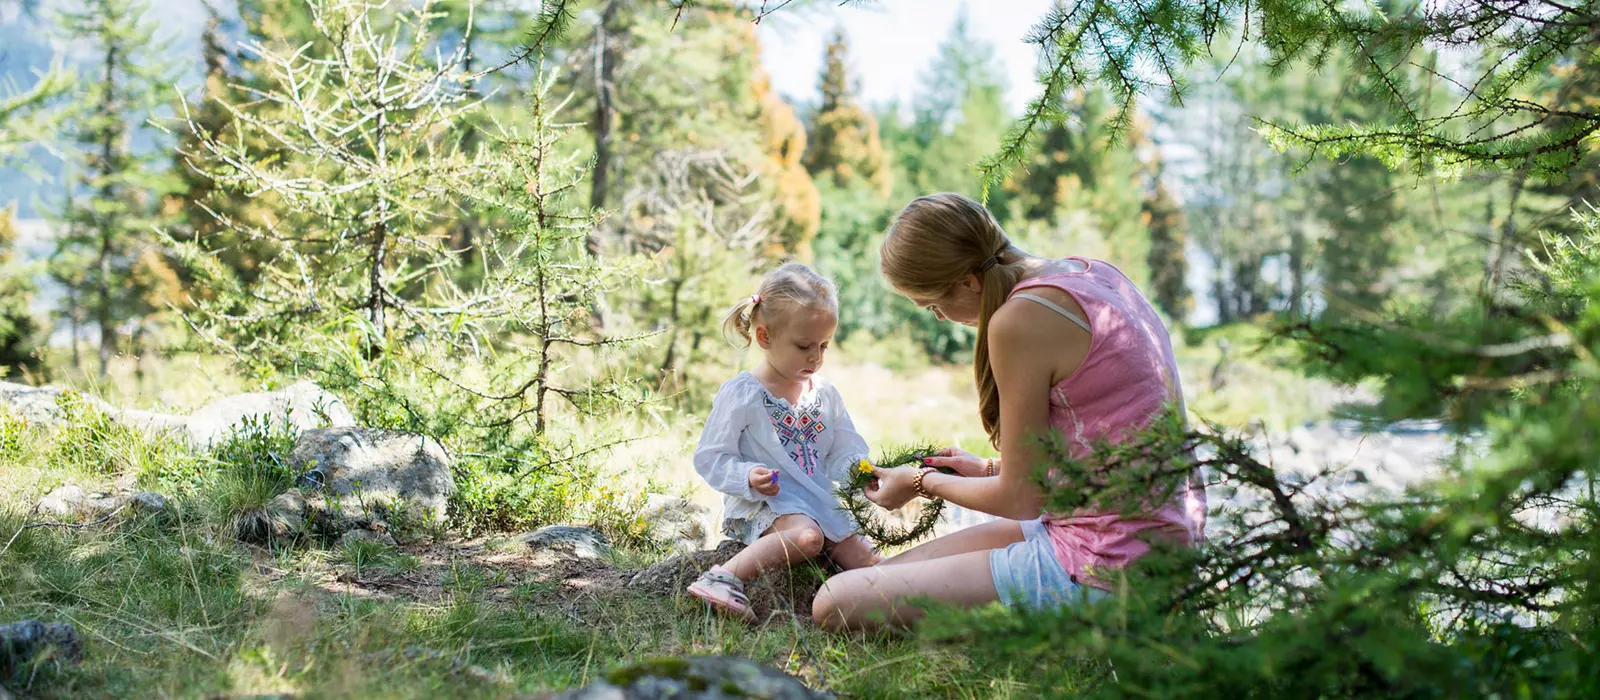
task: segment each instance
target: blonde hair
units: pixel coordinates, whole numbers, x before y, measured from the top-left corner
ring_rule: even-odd
[[[837,288],[832,281],[818,274],[802,263],[788,262],[767,275],[756,294],[742,299],[731,308],[723,322],[723,335],[740,347],[747,347],[751,344],[753,327],[763,324],[772,328],[796,309],[807,308],[824,310],[837,316],[838,310]]]
[[[1000,308],[1024,274],[1021,251],[1013,247],[995,218],[983,205],[957,193],[939,193],[916,198],[897,215],[881,248],[881,271],[885,279],[901,294],[921,304],[945,299],[969,274],[976,275],[981,282],[981,299],[973,361],[982,422],[992,444],[998,448],[1000,437],[999,393],[989,360],[987,329],[990,318]]]

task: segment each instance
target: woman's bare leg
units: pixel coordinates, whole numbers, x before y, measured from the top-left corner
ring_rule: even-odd
[[[850,570],[868,567],[880,563],[883,559],[882,555],[873,548],[867,540],[858,534],[849,537],[839,542],[830,544],[827,548],[830,558],[843,569]]]
[[[974,606],[998,599],[990,568],[990,548],[921,561],[895,564],[887,563],[869,568],[846,571],[827,581],[814,600],[813,617],[818,624],[831,630],[868,629],[882,625],[905,626],[920,618],[922,611],[908,602],[914,599],[929,599],[957,605]]]
[[[968,552],[1002,548],[1014,543],[1024,541],[1020,523],[1014,520],[1002,519],[976,525],[924,543],[884,561],[885,565],[912,563],[931,560]]]
[[[755,580],[763,570],[786,568],[796,563],[814,558],[822,551],[825,541],[820,527],[810,518],[799,514],[787,514],[779,517],[764,535],[754,543],[731,558],[723,567],[742,580],[748,582]]]

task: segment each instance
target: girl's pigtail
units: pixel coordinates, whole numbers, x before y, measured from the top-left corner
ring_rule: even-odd
[[[752,329],[755,324],[754,319],[760,300],[760,295],[756,294],[742,299],[734,305],[725,317],[722,326],[723,335],[731,343],[742,348],[748,348],[752,342]]]

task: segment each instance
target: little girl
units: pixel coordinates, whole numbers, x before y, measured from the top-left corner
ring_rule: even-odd
[[[714,488],[725,495],[723,532],[749,546],[723,565],[712,567],[686,590],[720,610],[749,619],[753,617],[742,587],[765,570],[789,566],[826,552],[840,567],[851,569],[875,565],[881,557],[855,530],[854,521],[840,507],[834,488],[847,480],[847,471],[868,457],[868,446],[854,428],[837,389],[817,375],[837,325],[838,300],[834,284],[800,263],[787,263],[765,278],[758,293],[737,303],[724,321],[724,334],[737,337],[746,348],[752,340],[764,351],[765,361],[753,371],[742,372],[721,385],[694,457],[695,470]]]

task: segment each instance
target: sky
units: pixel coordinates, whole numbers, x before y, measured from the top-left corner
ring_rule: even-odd
[[[995,60],[1007,79],[1007,102],[1018,113],[1034,94],[1038,57],[1036,47],[1024,42],[1034,25],[1042,18],[1054,0],[878,0],[841,7],[831,0],[820,0],[796,12],[786,7],[763,22],[760,28],[763,50],[762,60],[780,94],[799,102],[814,102],[817,96],[824,49],[835,28],[842,26],[847,33],[851,51],[850,69],[860,82],[862,100],[873,106],[897,99],[907,104],[959,12],[968,7],[972,33],[995,48]]]

